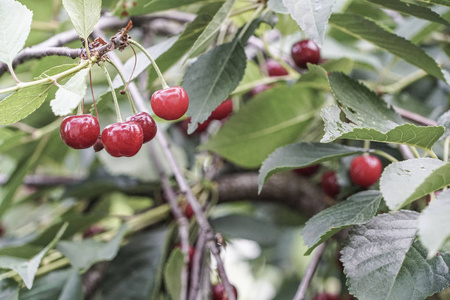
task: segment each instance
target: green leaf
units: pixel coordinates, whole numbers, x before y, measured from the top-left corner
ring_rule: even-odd
[[[203,0],[183,0],[181,4],[179,0],[150,0],[152,1],[144,0],[138,0],[131,2],[127,0],[122,0],[117,3],[116,8],[114,12],[115,15],[120,16],[127,15],[131,16],[136,15],[141,15],[175,8],[178,9],[182,6],[192,4],[198,2],[206,2]],[[216,0],[209,0],[208,2],[212,2]],[[218,0],[216,1],[224,1],[222,0]],[[133,5],[134,2],[137,5]],[[126,12],[126,14],[123,13]]]
[[[18,300],[19,298],[19,286],[17,282],[15,280],[11,279],[5,279],[1,281],[0,282],[0,300]]]
[[[324,37],[326,24],[328,23],[335,0],[323,0],[319,1],[313,0],[283,0],[283,3],[292,17],[306,34],[310,38],[318,45],[322,46]]]
[[[0,256],[0,268],[5,269],[10,269],[16,271],[23,280],[27,288],[30,290],[33,284],[34,278],[42,259],[49,250],[53,248],[61,237],[67,227],[67,223],[61,227],[61,228],[51,242],[40,252],[35,256],[29,260],[21,258],[10,256]]]
[[[394,214],[383,214],[376,217],[366,224],[357,226],[350,231],[348,244],[342,251],[342,261],[344,265],[344,270],[348,279],[347,284],[350,292],[360,300],[394,300],[399,299],[422,300],[433,294],[441,291],[450,284],[450,255],[443,254],[430,260],[426,260],[426,251],[419,241],[415,240],[417,229],[417,221],[418,213],[411,211],[401,211]]]
[[[450,26],[448,22],[438,14],[429,8],[427,7],[416,5],[412,3],[407,3],[397,0],[367,0],[370,2],[379,5],[388,9],[411,15],[416,17],[445,25]]]
[[[445,6],[450,7],[450,0],[417,0],[419,1],[431,4],[441,5]]]
[[[304,242],[309,248],[304,255],[309,255],[316,247],[344,228],[354,225],[360,225],[366,223],[376,214],[382,198],[382,195],[379,191],[371,190],[369,191],[363,191],[353,195],[346,200],[330,207],[320,212],[311,218],[305,225],[302,231]]]
[[[68,278],[58,298],[58,300],[84,300],[83,296],[82,279],[78,271],[79,270],[73,269],[69,274]]]
[[[72,110],[76,108],[81,101],[85,95],[87,87],[86,79],[89,71],[88,69],[83,69],[76,74],[64,85],[60,87],[57,91],[55,95],[55,99],[51,100],[50,105],[54,114],[57,116],[64,116],[72,112]]]
[[[122,226],[115,237],[110,241],[106,243],[97,241],[90,239],[77,242],[65,241],[60,241],[57,248],[63,255],[69,259],[72,266],[82,272],[87,271],[94,263],[102,261],[110,261],[116,256],[124,236],[127,230],[127,226]]]
[[[450,163],[445,163],[438,159],[426,158],[421,158],[417,159],[411,159],[399,162],[392,163],[384,169],[383,173],[380,180],[380,188],[387,205],[391,210],[395,211],[419,198],[444,187],[450,184]]]
[[[100,17],[102,3],[101,0],[63,0],[62,2],[64,7],[67,12],[72,23],[78,35],[86,41],[92,32]]]
[[[181,288],[181,273],[184,263],[184,255],[180,249],[176,248],[171,254],[167,262],[164,273],[165,286],[172,300],[177,300],[180,298]]]
[[[437,196],[436,200],[430,202],[426,208],[422,212],[418,220],[418,235],[422,243],[428,251],[428,259],[432,258],[446,242],[450,236],[450,190],[448,190]]]
[[[231,92],[235,89],[241,80],[244,74],[246,66],[246,56],[243,47],[239,39],[235,38],[232,42],[224,44],[214,48],[203,55],[194,63],[190,67],[184,77],[182,86],[188,94],[190,102],[187,114],[191,119],[191,123],[189,124],[188,133],[193,133],[196,129],[199,123],[204,122],[215,108],[226,99]]]
[[[270,89],[256,96],[227,121],[216,135],[211,138],[202,148],[213,151],[236,164],[248,168],[258,167],[269,154],[279,147],[294,142],[299,138],[315,116],[317,110],[321,105],[323,100],[318,93],[294,84],[293,86],[282,86]]]
[[[2,44],[0,51],[0,62],[6,63],[7,65],[11,65],[14,59],[22,48],[23,48],[30,31],[33,13],[23,5],[17,1],[9,0],[0,0],[0,40]]]
[[[286,14],[290,13],[289,12],[285,5],[284,5],[282,0],[268,0],[267,3],[268,8],[277,13]]]
[[[340,138],[355,139],[404,144],[421,147],[429,150],[444,132],[443,126],[417,126],[409,123],[401,125],[403,121],[399,115],[386,103],[375,95],[372,91],[356,81],[341,73],[331,73],[329,77],[330,86],[335,97],[341,107],[333,106],[323,109],[321,114],[325,124],[325,134],[320,142],[330,142]],[[343,112],[348,120],[347,122],[341,121],[341,113]]]
[[[386,50],[413,65],[417,66],[436,78],[446,81],[442,72],[442,71],[434,60],[419,47],[413,44],[409,41],[388,31],[370,19],[362,16],[351,14],[333,14],[330,19],[330,24],[340,30],[357,38],[366,40],[381,48]]]
[[[281,147],[279,148],[269,155],[260,168],[258,179],[259,191],[260,193],[264,184],[273,174],[308,166],[338,158],[366,152],[367,150],[363,148],[352,147],[335,144],[311,143],[300,142]]]
[[[226,0],[221,7],[214,16],[211,21],[197,39],[188,54],[188,58],[196,57],[197,56],[205,51],[214,37],[219,31],[223,23],[229,15],[234,4],[235,0]]]
[[[47,96],[48,92],[52,86],[51,84],[42,84],[24,88],[10,95],[0,102],[0,125],[9,125],[21,120],[29,115],[42,105],[45,100]]]

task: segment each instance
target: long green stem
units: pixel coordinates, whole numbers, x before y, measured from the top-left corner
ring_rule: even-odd
[[[420,155],[416,148],[416,147],[413,146],[409,146],[409,147],[413,153],[416,158],[420,158]]]
[[[129,39],[129,43],[135,46],[143,52],[147,57],[150,61],[158,75],[159,78],[164,89],[169,88],[169,87],[164,78],[160,70],[155,61],[144,47],[135,41],[131,39]]]
[[[424,71],[422,70],[418,70],[398,81],[390,85],[384,86],[379,87],[378,90],[379,92],[388,93],[395,93],[402,90],[403,89],[418,80],[426,76],[428,74]]]
[[[110,76],[104,64],[101,64],[101,68],[103,69],[105,76],[107,79],[109,86],[110,86],[113,99],[115,107],[117,119],[117,122],[122,122],[122,118],[120,112],[120,110],[116,94],[115,95],[115,90]]]
[[[398,160],[396,158],[385,152],[380,150],[374,150],[374,153],[379,155],[393,162],[398,162]]]
[[[46,78],[34,81],[28,82],[21,82],[16,85],[16,86],[0,90],[0,94],[11,92],[14,92],[27,87],[43,84],[44,83],[55,82],[74,73],[75,73],[88,66],[91,63],[88,61],[83,61],[77,66],[68,70],[53,76],[50,76]]]
[[[120,77],[125,87],[126,87],[126,80],[120,70],[114,62],[110,60],[107,60],[107,62],[111,64],[116,70]],[[136,108],[133,100],[131,96],[131,93],[127,90],[129,89],[125,89],[126,94],[131,106],[134,115],[135,114],[138,112]]]
[[[242,38],[251,24],[256,18],[260,13],[264,7],[265,6],[264,4],[260,4],[256,9],[253,14],[247,22],[246,24],[241,31],[238,37],[238,39],[242,39]]]

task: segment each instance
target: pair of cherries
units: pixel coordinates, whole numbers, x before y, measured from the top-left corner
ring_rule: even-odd
[[[104,147],[111,156],[118,157],[124,156],[129,157],[133,156],[138,153],[143,144],[153,139],[157,132],[157,127],[155,122],[151,116],[145,112],[141,112],[127,118],[125,122],[120,122],[109,125],[103,130],[100,139],[100,126],[97,118],[91,115],[79,115],[66,117],[63,121],[60,127],[60,132],[62,140],[70,147],[77,149],[84,149],[93,146],[97,152]],[[152,95],[151,104],[153,110],[157,116],[167,120],[174,120],[183,116],[186,112],[189,105],[189,99],[185,90],[181,87],[176,86],[157,91]]]

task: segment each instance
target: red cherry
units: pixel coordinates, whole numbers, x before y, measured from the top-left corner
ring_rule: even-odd
[[[268,59],[266,62],[266,66],[268,73],[268,75],[272,77],[275,76],[281,76],[288,75],[288,71],[277,61],[273,59]]]
[[[223,283],[219,283],[213,286],[213,299],[216,300],[227,300],[228,298],[226,294],[225,287]],[[236,287],[233,285],[231,285],[235,296],[235,299],[237,299],[238,295]]]
[[[429,204],[431,200],[431,198],[429,194],[426,196],[426,205],[430,205]],[[436,197],[437,197],[443,192],[441,191],[436,191],[434,192],[435,196]]]
[[[194,212],[190,204],[188,203],[185,208],[184,213],[187,219],[191,219],[194,215]]]
[[[198,134],[204,132],[208,127],[210,123],[209,119],[200,124],[199,122],[197,129],[193,132]],[[189,123],[190,125],[191,118],[186,118],[188,119],[183,120],[181,124],[181,128],[184,130],[182,131],[187,133]]]
[[[338,300],[340,299],[339,296],[326,293],[320,293],[322,294],[317,294],[314,298],[314,300]]]
[[[261,93],[266,90],[272,88],[272,86],[270,85],[265,84],[261,84],[256,86],[250,91],[250,94],[252,97],[260,93]]]
[[[156,91],[151,98],[151,106],[155,114],[159,117],[166,120],[175,120],[181,118],[186,112],[188,108],[189,104],[189,98],[185,90],[182,87],[176,86]]]
[[[91,115],[75,115],[66,117],[62,122],[60,126],[60,132],[61,138],[65,144],[72,148],[77,149],[83,149],[88,148],[94,145],[100,133],[100,126],[97,118]]]
[[[104,146],[100,135],[97,139],[96,143],[93,146],[94,151],[97,152],[98,152],[104,149]]]
[[[362,155],[354,158],[350,165],[350,177],[353,182],[357,185],[364,187],[368,187],[372,185],[377,182],[381,175],[382,171],[382,164],[378,157],[371,155]]]
[[[319,164],[317,164],[297,169],[292,170],[298,175],[307,177],[311,176],[317,172],[320,169],[321,165]]]
[[[232,100],[230,99],[228,99],[223,102],[213,111],[208,119],[209,120],[221,120],[226,118],[232,113],[233,107]]]
[[[326,172],[322,175],[321,184],[322,189],[326,195],[327,195],[333,198],[337,195],[338,195],[340,191],[340,187],[337,180],[336,173],[333,171],[329,171],[327,172]]]
[[[293,45],[291,49],[291,55],[296,65],[301,68],[306,68],[308,63],[314,64],[318,64],[320,60],[320,50],[318,46],[311,40],[301,40]]]
[[[103,130],[102,135],[102,141],[105,148],[108,153],[112,156],[116,157],[120,157],[124,156],[129,157],[133,156],[139,151],[142,146],[143,140],[143,130],[137,123],[133,122],[120,122],[109,125]]]
[[[155,122],[151,116],[147,113],[145,112],[141,112],[127,118],[126,121],[133,122],[134,122],[140,125],[143,131],[143,143],[145,143],[153,139],[155,136],[157,132],[157,126]]]

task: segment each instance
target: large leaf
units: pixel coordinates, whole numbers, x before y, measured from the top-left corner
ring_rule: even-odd
[[[86,80],[89,70],[87,69],[83,69],[76,74],[64,85],[60,87],[57,91],[55,95],[55,99],[50,101],[50,105],[54,114],[58,116],[64,116],[72,112],[72,110],[76,108],[81,101],[85,95],[87,87]]]
[[[0,300],[18,300],[19,290],[19,286],[18,284],[15,280],[11,279],[5,279],[1,281],[0,282]]]
[[[450,184],[450,163],[445,163],[438,159],[426,158],[420,158],[418,159],[411,159],[404,161],[393,163],[386,167],[380,179],[380,188],[387,205],[391,210],[395,211],[401,208],[411,202],[432,192],[442,188]]]
[[[368,191],[363,191],[353,195],[346,200],[322,211],[312,217],[305,225],[302,231],[304,242],[309,248],[304,255],[309,255],[316,247],[344,228],[354,225],[360,225],[366,223],[376,214],[382,198],[382,195],[379,191],[372,190]]]
[[[357,139],[392,143],[407,144],[413,146],[417,146],[429,150],[444,132],[444,127],[440,126],[417,126],[409,123],[405,124],[398,114],[382,100],[366,87],[356,81],[341,73],[331,73],[329,77],[330,86],[334,95],[341,107],[332,106],[323,110],[322,115],[325,125],[325,134],[321,141],[324,142],[330,142],[340,138]],[[343,112],[348,121],[341,121],[341,112]]]
[[[419,217],[418,234],[422,243],[428,251],[428,259],[433,258],[450,236],[450,190],[448,190],[437,196],[436,200],[430,202]]]
[[[214,16],[211,21],[204,30],[195,42],[188,54],[188,58],[195,57],[204,52],[204,51],[209,45],[211,41],[218,32],[222,25],[222,24],[229,15],[234,4],[235,0],[226,0],[221,7]]]
[[[52,86],[51,84],[42,84],[24,88],[10,95],[0,102],[0,125],[6,125],[14,123],[24,118],[33,112],[42,105],[45,100],[47,96],[48,92]]]
[[[444,6],[450,7],[450,0],[417,0],[419,1],[431,4],[443,5]]]
[[[86,41],[92,32],[100,17],[102,3],[101,0],[63,0],[62,2],[78,35]]]
[[[368,41],[379,47],[384,49],[401,58],[411,64],[420,68],[439,79],[445,81],[443,73],[435,61],[419,47],[413,44],[409,41],[388,31],[369,18],[352,14],[333,14],[330,19],[330,24],[338,29],[343,31],[360,39],[363,39]]]
[[[319,1],[315,0],[283,0],[283,3],[292,17],[302,29],[317,45],[322,46],[325,32],[325,27],[331,14],[332,8],[336,0],[323,0]]]
[[[342,157],[356,154],[366,152],[367,150],[363,148],[352,147],[335,144],[311,143],[300,142],[281,147],[279,148],[269,155],[262,165],[259,171],[258,181],[259,187],[259,192],[261,192],[263,185],[273,174],[303,167]]]
[[[23,47],[30,31],[33,13],[23,5],[17,1],[11,0],[0,0],[0,40],[2,44],[0,48],[0,62],[10,65],[19,52]]]
[[[181,274],[184,263],[184,256],[180,249],[176,248],[171,254],[168,260],[165,268],[164,273],[165,286],[172,300],[177,300],[180,298],[181,288]]]
[[[417,229],[417,221],[418,213],[411,211],[401,211],[394,214],[384,214],[376,217],[366,224],[357,226],[350,231],[348,244],[342,251],[342,260],[348,280],[349,292],[361,300],[396,300],[400,299],[417,300],[422,300],[433,294],[441,291],[450,284],[450,255],[443,254],[430,260],[426,260],[426,251],[419,241],[415,240]]]
[[[442,24],[448,26],[450,25],[447,21],[434,11],[427,7],[417,5],[410,3],[406,3],[399,0],[368,0],[368,1],[386,8],[392,10],[407,14],[423,19]]]
[[[58,300],[83,300],[83,296],[82,279],[77,269],[72,269],[64,286],[58,298]]]
[[[30,290],[33,284],[34,278],[42,259],[49,250],[53,248],[61,237],[67,227],[67,223],[61,228],[57,234],[49,244],[39,253],[29,260],[21,258],[10,256],[0,256],[0,268],[5,269],[10,269],[16,271],[23,280],[27,288]]]
[[[246,66],[246,57],[243,46],[240,40],[236,38],[231,42],[224,44],[214,48],[203,55],[193,64],[190,67],[185,75],[182,86],[188,93],[190,101],[187,114],[191,119],[191,123],[189,124],[188,133],[193,133],[196,129],[199,123],[204,122],[215,108],[226,99],[231,92],[237,87],[244,74]]]
[[[78,242],[64,241],[60,241],[57,248],[63,255],[69,259],[73,267],[83,272],[89,269],[95,262],[106,261],[112,260],[116,256],[123,238],[127,230],[126,226],[122,226],[115,237],[107,243],[97,241],[90,239]]]
[[[310,123],[323,101],[319,94],[300,86],[294,85],[277,87],[260,94],[255,97],[227,121],[218,133],[209,140],[202,148],[216,152],[227,159],[239,165],[250,168],[259,166],[266,157],[277,148],[296,141]]]
[[[31,290],[26,289],[22,289],[20,292],[19,300],[41,300],[58,299],[67,282],[70,277],[70,269],[59,269],[61,270],[56,270],[38,278],[35,282]]]

